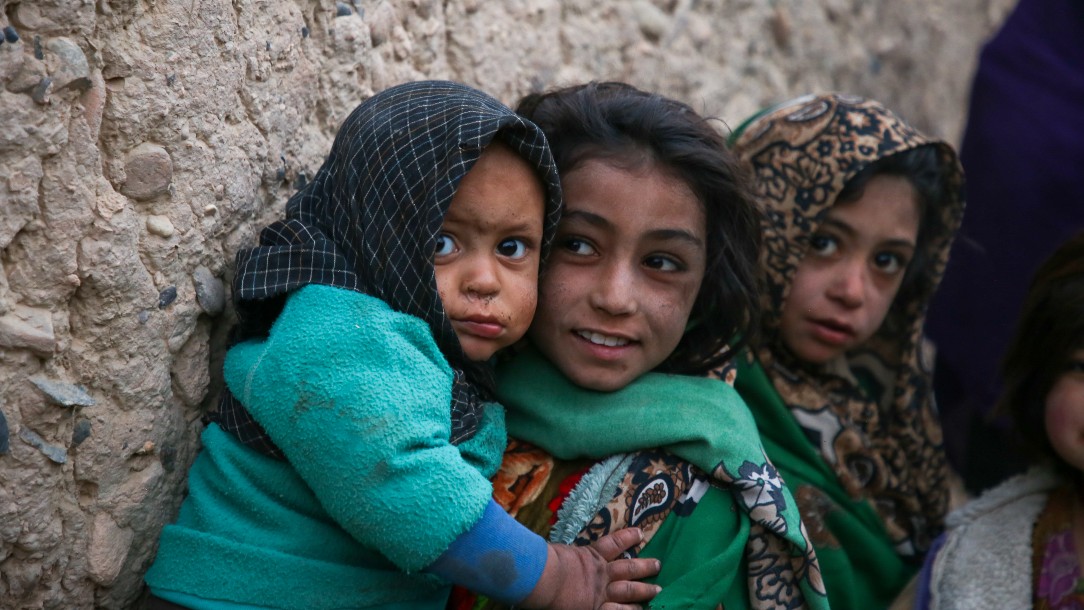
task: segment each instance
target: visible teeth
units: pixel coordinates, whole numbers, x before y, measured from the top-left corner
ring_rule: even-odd
[[[603,335],[599,333],[584,331],[577,331],[578,335],[594,344],[607,346],[611,347],[628,345],[629,340],[624,338]]]

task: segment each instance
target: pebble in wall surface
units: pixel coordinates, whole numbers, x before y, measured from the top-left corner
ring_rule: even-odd
[[[92,427],[90,420],[84,418],[76,421],[73,432],[72,443],[73,446],[77,446],[80,444],[90,436]]]
[[[53,81],[51,77],[43,77],[31,91],[31,98],[37,103],[41,105],[47,104],[50,100],[50,95]]]
[[[159,295],[158,306],[159,309],[164,309],[174,302],[177,296],[177,288],[174,286],[169,286],[161,291]]]
[[[9,440],[10,432],[6,417],[1,410],[0,413],[0,455],[6,454],[10,451]]]
[[[24,442],[36,448],[49,459],[55,463],[59,464],[63,464],[67,462],[67,451],[64,449],[46,442],[42,437],[32,430],[24,426],[20,426],[18,435]]]
[[[40,377],[34,377],[29,380],[55,403],[61,406],[70,407],[92,406],[96,404],[95,400],[91,397],[83,386],[67,383],[54,381]]]
[[[175,227],[167,216],[161,215],[152,215],[146,218],[146,226],[148,231],[152,234],[167,238],[171,237],[175,232]]]
[[[85,55],[78,45],[68,38],[58,37],[48,41],[46,46],[57,59],[57,64],[51,72],[54,83],[55,90],[59,91],[69,88],[84,91],[91,86],[89,65]]]
[[[125,181],[120,190],[125,195],[137,200],[148,200],[168,192],[173,176],[173,170],[172,161],[167,151],[160,146],[149,143],[142,143],[134,148],[126,155],[125,164]]]
[[[13,309],[0,317],[0,346],[12,348],[27,348],[41,355],[51,356],[59,344],[53,328],[51,312],[45,309],[28,307],[21,305],[15,305]]]
[[[225,303],[225,292],[223,282],[214,276],[206,266],[198,266],[193,273],[193,280],[198,304],[208,315],[215,316],[224,311]]]

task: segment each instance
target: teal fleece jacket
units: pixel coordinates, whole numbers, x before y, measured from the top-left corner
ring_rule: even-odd
[[[249,449],[212,423],[203,434],[204,447],[189,473],[189,491],[176,523],[163,529],[158,555],[145,579],[156,595],[192,606],[192,597],[223,602],[271,608],[442,608],[448,593],[447,584],[433,576],[419,573],[482,517],[492,493],[489,478],[498,468],[505,442],[503,411],[497,404],[487,404],[481,429],[470,441],[454,447],[449,441],[452,372],[422,320],[395,312],[379,299],[344,289],[312,285],[293,292],[265,340],[244,342],[229,350],[224,367],[225,382],[289,459],[277,461]]]

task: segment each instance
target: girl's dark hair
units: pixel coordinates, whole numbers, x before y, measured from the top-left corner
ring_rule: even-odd
[[[881,158],[867,165],[848,181],[837,197],[836,202],[848,202],[857,200],[861,197],[868,182],[877,175],[889,175],[903,177],[909,181],[916,192],[920,219],[914,254],[905,271],[895,302],[908,303],[917,297],[921,288],[919,280],[927,270],[930,252],[926,244],[938,225],[939,219],[929,211],[937,206],[946,195],[944,170],[936,145],[923,145]]]
[[[721,364],[754,338],[759,327],[759,295],[756,277],[761,234],[759,213],[748,190],[746,174],[714,125],[684,104],[622,83],[596,82],[525,96],[516,107],[517,112],[537,124],[547,136],[560,174],[568,173],[590,159],[611,162],[620,167],[634,167],[645,158],[686,184],[704,207],[707,227],[707,266],[701,287],[690,316],[690,324],[674,352],[657,369],[662,371],[686,374],[705,373]]]
[[[1045,408],[1047,396],[1057,380],[1066,370],[1074,351],[1084,348],[1084,233],[1080,233],[1065,243],[1043,263],[1032,281],[1015,333],[1002,363],[1003,388],[996,411],[1009,415],[1028,452],[1036,459],[1049,458],[1058,463],[1064,463],[1053,450],[1045,430]]]

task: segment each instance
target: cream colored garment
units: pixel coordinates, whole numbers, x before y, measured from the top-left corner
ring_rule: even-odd
[[[1049,492],[1064,483],[1063,479],[1046,468],[1034,468],[1024,474],[1011,478],[950,515],[947,520],[947,539],[934,561],[931,574],[929,610],[1026,609],[1032,607],[1032,536],[1036,519],[1045,506]]]

